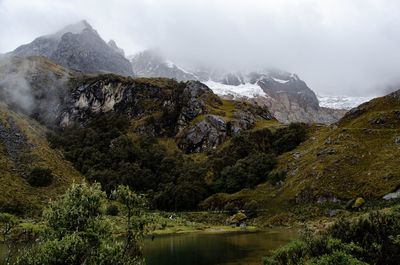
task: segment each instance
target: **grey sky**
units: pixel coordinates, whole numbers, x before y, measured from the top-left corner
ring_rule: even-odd
[[[54,32],[66,25],[85,18],[100,34],[105,40],[114,39],[117,43],[128,55],[149,47],[158,47],[173,60],[180,62],[210,62],[236,68],[274,67],[299,74],[318,94],[377,95],[384,93],[386,86],[400,83],[400,1],[396,0],[225,0],[117,0],[110,1],[88,0],[0,0],[0,54],[12,50],[21,44],[29,42],[38,36]]]

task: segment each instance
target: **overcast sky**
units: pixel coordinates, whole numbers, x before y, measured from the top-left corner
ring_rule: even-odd
[[[394,0],[142,0],[0,0],[0,54],[10,51],[20,45],[31,41],[38,36],[55,32],[67,24],[86,19],[99,33],[105,40],[114,39],[117,43],[128,55],[149,47],[158,47],[173,60],[180,62],[209,62],[215,64],[224,64],[236,68],[274,67],[296,73],[314,90],[319,94],[346,95],[379,95],[386,92],[386,86],[400,83],[400,0]]]

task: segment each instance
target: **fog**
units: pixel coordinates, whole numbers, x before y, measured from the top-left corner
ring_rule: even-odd
[[[157,47],[173,61],[185,64],[207,64],[234,69],[255,69],[261,67],[270,67],[277,68],[298,74],[313,90],[322,95],[381,95],[400,84],[400,54],[399,50],[400,36],[400,1],[394,0],[208,0],[116,0],[112,1],[90,0],[0,0],[0,53],[11,51],[21,44],[30,42],[36,37],[54,32],[69,24],[85,19],[94,27],[105,40],[114,39],[127,55],[133,54],[143,49]]]

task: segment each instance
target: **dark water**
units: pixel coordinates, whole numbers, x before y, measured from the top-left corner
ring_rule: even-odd
[[[147,265],[257,265],[262,265],[262,258],[268,254],[273,250],[289,242],[297,237],[297,230],[279,228],[281,229],[271,229],[267,231],[250,233],[243,232],[239,233],[198,233],[162,236],[156,237],[153,241],[150,239],[145,239],[145,253]],[[6,254],[6,250],[5,246],[0,244],[0,264],[2,264]]]
[[[145,251],[147,265],[238,265],[249,265],[262,264],[262,258],[268,254],[273,250],[287,243],[298,236],[296,230],[280,229],[272,229],[268,231],[252,233],[223,233],[211,234],[201,233],[156,237],[154,241],[146,240]]]

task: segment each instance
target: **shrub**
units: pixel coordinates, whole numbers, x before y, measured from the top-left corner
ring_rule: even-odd
[[[307,254],[307,247],[305,243],[301,241],[292,241],[292,242],[285,246],[275,251],[271,257],[264,260],[264,265],[294,265],[301,264],[301,263],[306,256]]]
[[[249,217],[253,217],[257,216],[259,209],[259,205],[255,200],[251,200],[251,201],[245,203],[243,207],[247,216]]]
[[[110,205],[109,204],[106,210],[106,214],[110,216],[118,216],[119,212],[119,209],[117,205],[113,204]]]
[[[336,251],[331,254],[327,255],[324,255],[318,258],[314,258],[307,262],[306,261],[306,265],[368,265],[367,263],[363,262],[348,254],[341,251]]]
[[[308,233],[298,242],[291,243],[287,246],[275,251],[271,257],[266,259],[266,264],[308,264],[318,265],[333,264],[352,264],[356,265],[371,264],[380,264],[391,265],[397,264],[400,257],[400,213],[395,209],[387,213],[375,212],[369,214],[356,220],[341,220],[335,223],[331,228],[316,235]]]
[[[229,202],[224,206],[224,210],[227,214],[231,215],[236,214],[238,211],[238,209],[234,202]]]
[[[271,184],[276,185],[282,182],[286,179],[287,173],[286,171],[282,170],[280,171],[272,171],[268,176],[268,180],[269,180]]]
[[[235,192],[240,190],[244,188],[253,188],[260,183],[266,180],[269,173],[272,170],[276,163],[276,159],[274,155],[261,153],[256,152],[250,155],[243,159],[238,160],[234,166],[228,166],[222,170],[221,175],[222,179],[225,179],[225,185],[224,190],[228,192]]]
[[[52,171],[49,169],[37,167],[33,169],[32,169],[27,178],[28,183],[32,186],[35,187],[45,187],[50,186],[52,182],[54,177],[53,176]]]
[[[101,191],[99,184],[89,186],[85,184],[74,185],[58,200],[52,203],[44,211],[43,215],[46,226],[46,232],[39,237],[39,243],[34,245],[32,248],[21,254],[17,261],[17,264],[28,265],[56,265],[83,264],[92,265],[99,264],[136,265],[143,264],[142,258],[138,244],[142,237],[144,224],[143,212],[137,208],[142,206],[138,196],[124,188],[124,196],[117,195],[118,199],[124,197],[120,201],[125,205],[129,205],[129,212],[127,215],[129,222],[127,225],[127,237],[124,242],[112,236],[111,226],[107,222],[103,215],[101,210],[103,202],[106,198],[105,193]]]

